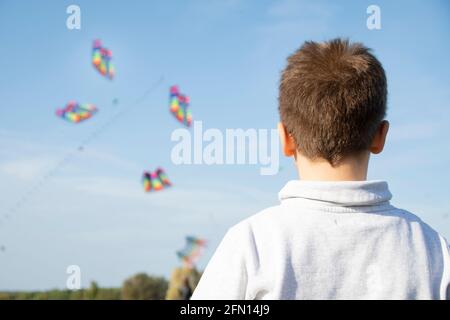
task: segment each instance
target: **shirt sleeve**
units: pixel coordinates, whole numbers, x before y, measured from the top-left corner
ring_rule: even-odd
[[[441,285],[441,291],[440,295],[442,300],[450,300],[450,249],[448,243],[445,238],[441,237],[441,242],[443,254],[443,273]]]
[[[207,266],[191,298],[193,300],[242,300],[246,298],[246,291],[248,279],[248,269],[247,259],[249,247],[249,231],[242,222],[229,230],[221,242]]]

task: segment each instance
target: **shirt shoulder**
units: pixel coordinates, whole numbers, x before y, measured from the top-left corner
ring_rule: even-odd
[[[257,251],[255,240],[255,230],[265,229],[268,226],[273,225],[279,215],[280,210],[279,206],[274,206],[262,210],[242,220],[229,228],[224,237],[223,242],[229,242],[237,244],[240,243],[240,246],[243,246],[247,248],[247,250],[253,251]]]
[[[407,210],[401,208],[393,207],[394,211],[398,217],[402,218],[412,225],[416,225],[421,228],[422,231],[427,235],[432,235],[445,240],[436,230],[427,223],[424,221],[417,215]]]
[[[281,214],[283,210],[282,205],[275,205],[277,206],[272,206],[264,209],[248,217],[237,224],[236,223],[235,227],[243,227],[239,225],[241,225],[253,227],[263,225],[268,223],[272,223],[275,221],[279,220]]]
[[[229,228],[225,235],[224,240],[229,241],[236,243],[240,241],[245,241],[244,243],[250,244],[251,249],[256,249],[254,246],[256,245],[255,240],[255,232],[266,229],[272,227],[272,229],[279,219],[282,209],[280,205],[276,205],[262,210],[242,220],[236,224]]]

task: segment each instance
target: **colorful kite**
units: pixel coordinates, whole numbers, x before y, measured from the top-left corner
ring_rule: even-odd
[[[181,250],[177,251],[177,255],[182,261],[186,266],[192,267],[198,260],[203,252],[203,250],[206,246],[206,240],[198,238],[191,236],[186,236],[186,243],[185,247]]]
[[[153,191],[158,191],[170,186],[171,186],[171,183],[168,178],[163,169],[159,168],[156,171],[152,172],[145,172],[144,171],[142,180],[143,180],[144,189],[146,192]]]
[[[186,125],[186,126],[190,126],[192,121],[192,117],[191,112],[189,106],[189,97],[180,93],[178,87],[174,85],[170,87],[170,110],[172,114],[176,117],[178,121]]]
[[[103,47],[100,40],[96,39],[93,44],[92,55],[92,63],[95,68],[104,76],[112,80],[115,74],[115,69],[111,61],[112,57],[112,52],[108,49]]]
[[[70,101],[65,108],[56,110],[56,115],[66,120],[74,123],[78,123],[85,120],[89,118],[99,110],[92,104],[84,103],[86,104],[80,104],[75,101]]]

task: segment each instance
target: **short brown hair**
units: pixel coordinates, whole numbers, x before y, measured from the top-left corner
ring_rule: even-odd
[[[386,111],[387,89],[385,72],[381,64],[368,48],[360,43],[352,43],[338,38],[324,43],[306,42],[293,54],[288,59],[288,64],[282,74],[279,91],[279,108],[281,120],[288,132],[293,138],[300,153],[311,159],[323,158],[333,165],[337,165],[346,155],[368,150],[378,127],[385,116]]]

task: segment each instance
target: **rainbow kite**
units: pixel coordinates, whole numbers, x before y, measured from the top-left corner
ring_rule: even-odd
[[[192,117],[191,112],[189,106],[189,97],[180,93],[178,87],[174,85],[170,87],[170,111],[176,118],[179,122],[185,124],[186,126],[190,126],[192,121]]]
[[[153,191],[159,191],[167,187],[171,186],[171,183],[168,178],[163,169],[159,168],[156,171],[152,172],[145,172],[144,171],[142,180],[143,180],[144,189],[146,192]]]
[[[93,42],[92,55],[92,63],[95,68],[104,76],[112,80],[115,74],[115,69],[111,61],[112,57],[112,53],[109,49],[102,47],[101,41],[97,39]]]
[[[67,103],[66,108],[58,109],[56,111],[56,115],[66,120],[74,123],[78,123],[85,120],[89,118],[99,110],[92,104],[87,103],[83,104],[79,104],[79,103],[75,101],[71,101]]]
[[[182,261],[186,266],[192,267],[198,260],[203,252],[203,250],[206,246],[206,240],[198,238],[191,236],[186,236],[186,243],[185,247],[181,250],[176,252],[177,255]]]

